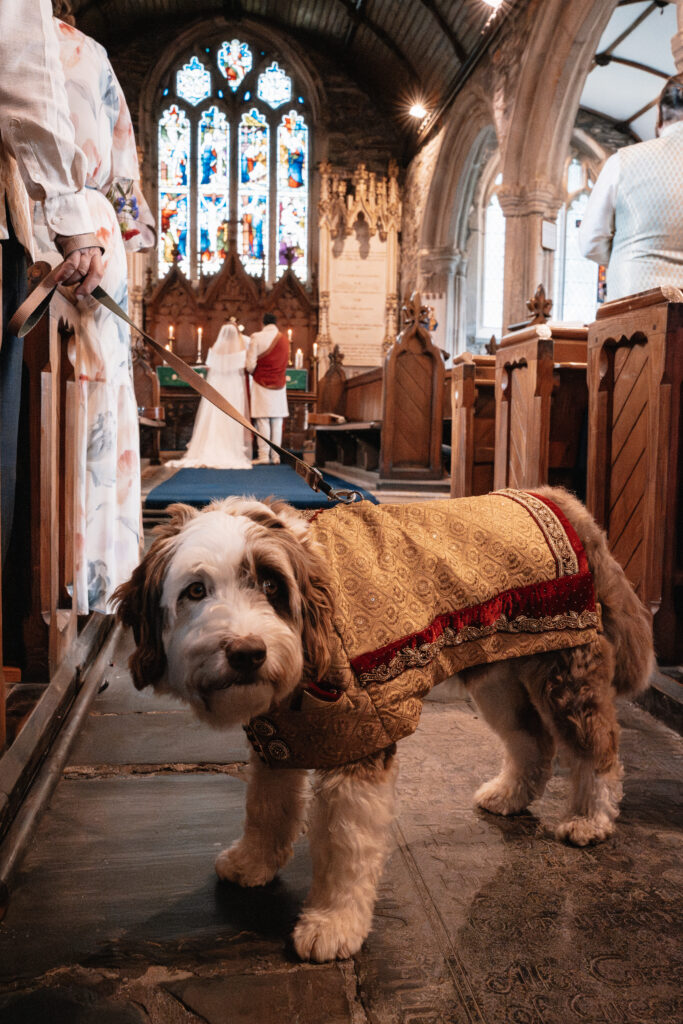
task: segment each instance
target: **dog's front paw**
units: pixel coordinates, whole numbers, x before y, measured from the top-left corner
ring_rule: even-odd
[[[287,860],[289,855],[286,851],[279,855],[274,853],[268,856],[260,849],[242,839],[240,839],[219,854],[215,862],[216,873],[220,879],[233,882],[244,887],[253,887],[266,885],[274,878],[278,870]]]
[[[320,911],[309,910],[303,912],[293,932],[293,939],[296,951],[301,959],[322,962],[347,958],[358,952],[370,929],[370,924],[360,920],[359,916],[349,911],[324,913]]]
[[[557,827],[555,833],[557,839],[579,847],[597,844],[607,839],[614,832],[614,824],[605,814],[591,818],[578,816],[561,823]]]
[[[514,815],[526,810],[530,801],[530,795],[528,787],[520,780],[514,782],[504,776],[499,776],[480,786],[475,794],[474,801],[477,806],[492,813],[505,816]]]

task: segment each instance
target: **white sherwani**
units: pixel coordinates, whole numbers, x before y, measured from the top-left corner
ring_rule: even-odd
[[[669,284],[683,289],[683,120],[664,127],[659,138],[622,149],[608,159],[590,196],[579,232],[579,246],[583,255],[599,263],[607,265],[607,299],[611,300]]]
[[[251,396],[250,401],[251,414],[254,419],[282,417],[287,417],[289,413],[286,392],[286,387],[278,389],[264,388],[252,379],[250,385]],[[248,351],[246,366],[249,373],[253,373],[256,366],[258,357],[268,350],[276,337],[280,332],[276,324],[268,324],[260,331],[252,334]]]

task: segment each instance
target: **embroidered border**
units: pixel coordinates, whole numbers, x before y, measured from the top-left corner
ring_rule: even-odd
[[[388,664],[383,664],[374,669],[359,673],[359,683],[364,686],[374,682],[387,682],[409,669],[422,668],[431,662],[444,648],[456,646],[498,633],[541,633],[565,630],[582,630],[600,627],[600,617],[596,611],[585,611],[580,613],[572,612],[563,615],[549,616],[538,619],[520,616],[510,622],[504,614],[495,622],[484,627],[468,626],[458,631],[447,627],[435,641],[423,644],[416,648],[407,647],[397,653]]]
[[[393,678],[409,667],[424,666],[435,657],[444,646],[451,646],[495,632],[539,632],[569,628],[578,629],[599,626],[592,577],[589,571],[502,592],[484,603],[440,615],[421,631],[401,638],[380,649],[362,654],[349,660],[362,685],[372,680]],[[584,615],[594,617],[582,619]]]
[[[556,562],[558,576],[572,575],[580,571],[577,549],[568,535],[567,528],[570,524],[563,515],[560,519],[559,509],[551,502],[531,492],[508,489],[504,489],[495,493],[517,502],[532,516],[543,534]]]

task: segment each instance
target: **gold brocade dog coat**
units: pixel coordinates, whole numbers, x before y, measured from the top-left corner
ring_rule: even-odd
[[[253,718],[245,730],[260,758],[274,766],[298,768],[332,768],[380,751],[416,729],[425,696],[437,682],[474,665],[587,644],[595,639],[600,623],[592,579],[583,547],[572,526],[553,502],[528,492],[507,490],[479,497],[401,505],[341,505],[314,515],[309,529],[323,549],[332,577],[334,601],[331,669],[327,678],[309,686],[266,715]]]

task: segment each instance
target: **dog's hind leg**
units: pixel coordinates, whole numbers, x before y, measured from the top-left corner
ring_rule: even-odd
[[[243,886],[259,886],[268,883],[291,857],[293,844],[304,829],[307,799],[309,791],[308,774],[305,770],[289,769],[272,769],[265,765],[252,753],[247,787],[246,816],[242,837],[218,855],[215,866],[219,878],[235,882]]]
[[[555,744],[518,677],[519,663],[511,661],[474,669],[467,673],[465,681],[484,719],[503,741],[505,748],[503,767],[497,776],[481,786],[475,794],[475,804],[495,814],[510,815],[524,811],[532,801],[542,795],[551,773]]]
[[[301,958],[321,962],[350,956],[359,950],[371,927],[377,887],[390,845],[390,827],[394,814],[397,761],[393,749],[333,771],[320,772],[316,777],[309,835],[313,864],[313,884],[293,935],[296,950]]]
[[[619,729],[611,684],[614,668],[613,652],[608,641],[603,636],[594,643],[556,653],[552,660],[552,670],[531,684],[531,690],[538,701],[542,715],[547,718],[561,745],[569,754],[571,787],[567,817],[556,829],[556,837],[581,847],[602,841],[612,834],[623,790],[622,781],[623,772],[618,756]]]

